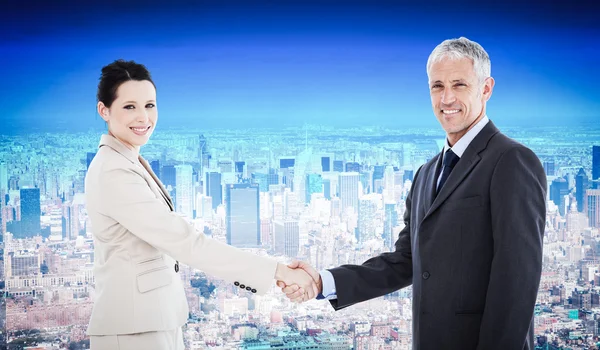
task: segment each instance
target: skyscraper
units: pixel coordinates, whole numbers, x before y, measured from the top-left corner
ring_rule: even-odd
[[[331,200],[331,180],[327,179],[323,179],[323,186],[324,198]]]
[[[194,217],[193,213],[194,207],[194,193],[192,177],[193,170],[191,165],[186,164],[176,165],[176,192],[175,211],[186,216],[188,218],[193,219]]]
[[[41,215],[40,192],[39,188],[26,188],[20,190],[21,212],[21,238],[32,237],[41,234]]]
[[[376,228],[375,225],[375,221],[377,209],[377,205],[373,197],[368,197],[372,195],[367,195],[360,199],[359,203],[358,218],[358,225],[356,233],[356,238],[359,243],[375,238],[375,232]]]
[[[559,212],[561,216],[565,216],[565,195],[569,194],[568,184],[566,180],[562,177],[556,179],[552,181],[550,188],[550,199],[558,206]]]
[[[377,180],[382,180],[384,175],[385,166],[383,165],[375,165],[373,171],[373,175],[372,179],[373,181],[371,185],[372,187],[372,191],[376,193],[382,193],[382,190],[383,186],[378,186],[378,184],[382,184],[382,182],[377,182]]]
[[[383,238],[385,242],[385,246],[391,250],[393,250],[396,238],[393,232],[393,228],[398,225],[398,215],[396,211],[396,203],[385,203],[385,208],[384,227]]]
[[[576,177],[576,194],[577,208],[578,212],[583,212],[585,205],[585,193],[588,187],[588,179],[583,168],[580,169]]]
[[[347,172],[339,174],[339,186],[340,190],[341,210],[342,214],[345,213],[346,209],[350,207],[354,208],[354,211],[357,212],[358,210],[359,197],[358,194],[360,178],[360,174],[356,172]]]
[[[298,256],[299,250],[299,223],[295,220],[288,220],[284,221],[274,221],[274,241],[275,252],[293,258]]]
[[[550,160],[552,161],[547,161],[543,162],[543,165],[545,172],[547,176],[555,176],[555,164],[554,160]]]
[[[310,203],[312,193],[323,193],[323,180],[320,174],[307,174],[306,177],[305,189],[306,195],[305,203]]]
[[[260,247],[261,242],[260,235],[260,222],[259,215],[260,211],[259,192],[259,188],[258,184],[228,184],[226,187],[226,215],[227,237],[227,243],[238,248],[253,248]]]
[[[150,162],[150,165],[152,170],[159,179],[162,179],[161,174],[160,160],[154,160]]]
[[[279,159],[279,167],[280,169],[284,169],[292,167],[294,167],[295,163],[295,158],[293,157],[283,157]]]
[[[214,211],[218,206],[222,204],[222,195],[221,174],[218,172],[206,172],[206,189],[205,193],[212,198],[212,207]]]
[[[92,161],[96,154],[97,153],[92,152],[88,152],[86,156],[86,169],[89,169],[89,167]]]
[[[342,160],[334,160],[333,163],[333,171],[338,172],[342,172],[344,171],[343,166],[344,168],[344,164]]]
[[[406,182],[408,180],[413,181],[414,171],[412,170],[404,170],[403,177],[403,182]]]
[[[587,199],[587,213],[589,221],[589,226],[591,227],[600,228],[600,189],[595,189],[586,191]]]
[[[600,179],[600,146],[593,146],[592,149],[592,178],[593,180]]]
[[[321,168],[322,172],[329,172],[331,169],[331,158],[327,156],[323,156],[322,158],[321,156]]]
[[[5,162],[0,162],[0,194],[4,193],[4,194],[8,193],[8,177],[7,166]]]

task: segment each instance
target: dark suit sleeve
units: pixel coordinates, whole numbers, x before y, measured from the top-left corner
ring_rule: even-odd
[[[330,301],[334,309],[338,310],[360,302],[384,295],[412,284],[412,261],[411,244],[410,221],[411,205],[413,190],[421,168],[415,174],[413,183],[406,199],[406,207],[403,219],[405,225],[399,234],[399,237],[395,244],[395,251],[381,254],[368,260],[361,265],[345,265],[329,270],[334,276],[337,298]]]
[[[531,150],[519,145],[508,150],[500,157],[491,179],[490,198],[492,230],[494,246],[493,257],[485,306],[479,336],[478,350],[486,350],[523,349],[532,323],[533,313],[541,276],[543,239],[546,215],[546,176],[538,158]]]

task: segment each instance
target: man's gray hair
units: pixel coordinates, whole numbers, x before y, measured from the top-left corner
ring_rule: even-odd
[[[449,39],[442,42],[433,50],[428,59],[427,64],[427,73],[429,78],[431,66],[445,58],[455,59],[468,58],[472,60],[474,70],[481,84],[483,84],[484,80],[491,76],[491,64],[489,56],[481,45],[464,37],[461,37],[457,39]]]

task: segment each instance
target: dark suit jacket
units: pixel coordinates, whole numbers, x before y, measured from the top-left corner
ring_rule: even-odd
[[[384,253],[367,261],[361,265],[344,265],[330,270],[335,280],[337,299],[331,302],[336,310],[413,285],[413,346],[415,350],[471,350],[510,350],[533,349],[533,313],[542,269],[542,244],[546,214],[546,177],[540,161],[531,150],[502,134],[490,121],[472,141],[437,196],[435,190],[441,167],[442,154],[438,155],[418,169],[407,198],[404,219],[405,227],[400,233],[393,252]]]

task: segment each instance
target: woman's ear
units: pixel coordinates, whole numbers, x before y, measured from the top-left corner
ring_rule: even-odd
[[[97,107],[98,114],[102,117],[101,118],[107,122],[109,121],[109,117],[110,113],[109,108],[105,106],[103,102],[98,102]]]

